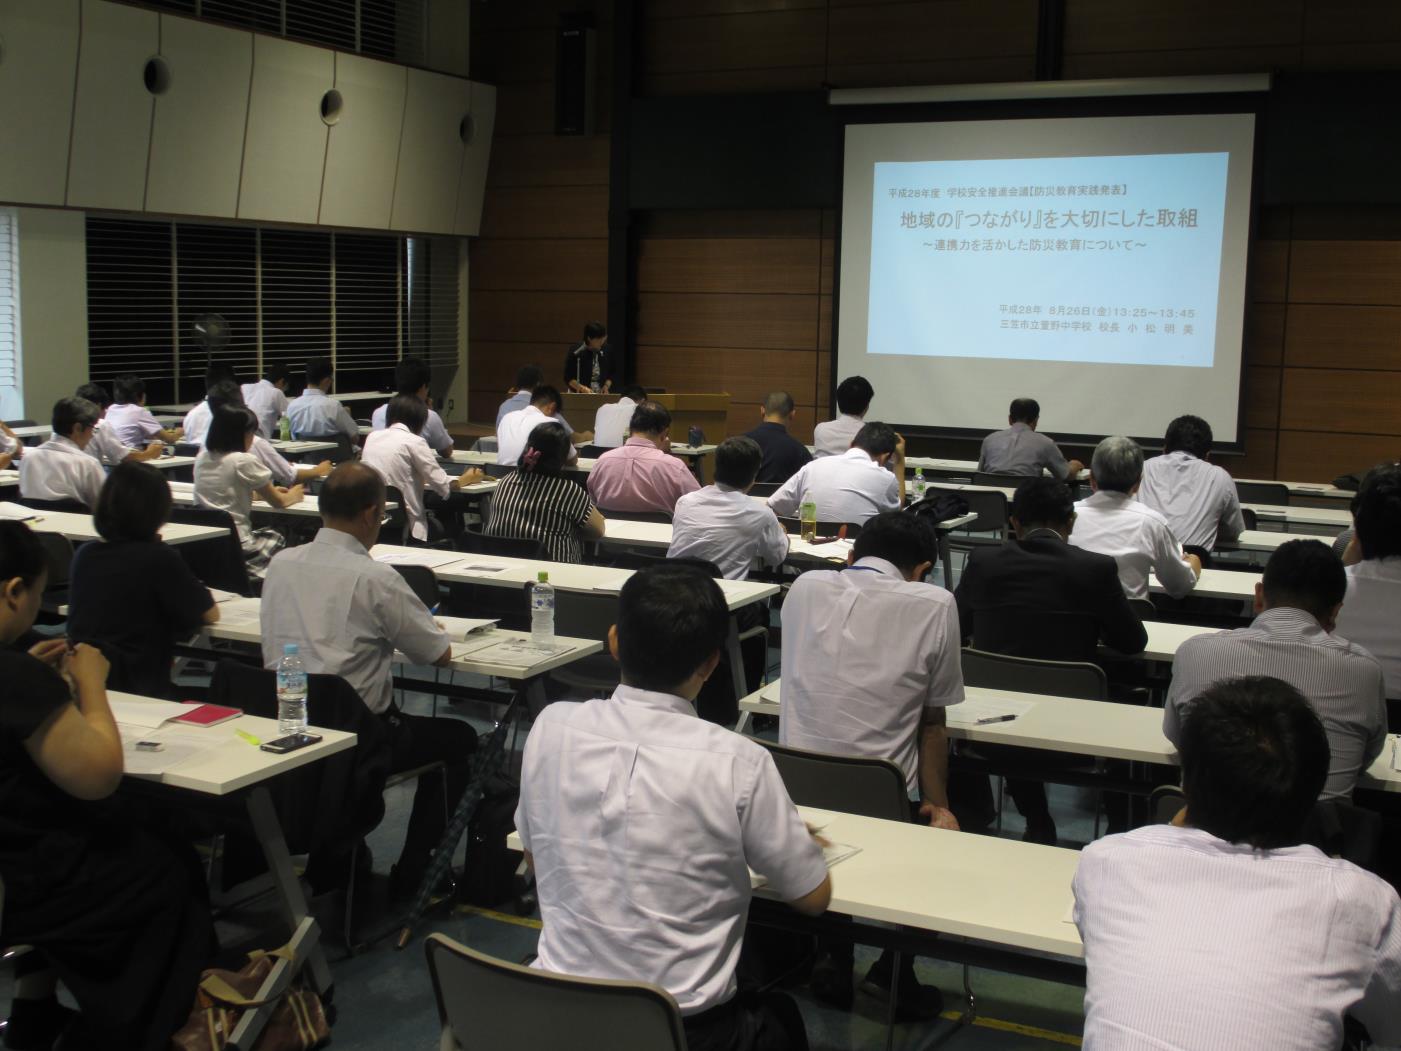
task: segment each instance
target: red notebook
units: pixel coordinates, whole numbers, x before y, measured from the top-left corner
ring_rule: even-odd
[[[238,717],[243,714],[242,710],[236,708],[200,702],[188,701],[183,702],[190,710],[178,717],[174,717],[171,721],[195,726],[214,726]]]

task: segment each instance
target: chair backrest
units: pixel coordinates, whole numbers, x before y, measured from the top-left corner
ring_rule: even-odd
[[[1186,806],[1186,798],[1181,788],[1176,785],[1160,785],[1153,789],[1149,797],[1149,816],[1152,824],[1169,824],[1179,811]]]
[[[748,495],[760,497],[769,497],[776,493],[783,483],[775,483],[755,482],[751,487]]]
[[[1156,619],[1157,611],[1153,602],[1147,598],[1129,598],[1127,603],[1142,622]]]
[[[61,534],[46,532],[34,532],[44,552],[47,563],[47,578],[46,589],[57,590],[67,587],[70,579],[70,569],[74,554],[74,549],[70,540]]]
[[[1328,855],[1341,858],[1368,870],[1375,871],[1383,828],[1383,820],[1380,814],[1340,799],[1330,799],[1317,802],[1307,819],[1303,832],[1304,842],[1314,845]]]
[[[1255,510],[1251,508],[1242,508],[1242,518],[1245,529],[1254,530],[1258,528],[1258,516]]]
[[[548,557],[543,542],[535,538],[491,536],[478,531],[469,529],[464,535],[473,549],[482,554],[547,561]]]
[[[420,601],[430,610],[436,609],[442,600],[438,580],[435,573],[430,567],[410,564],[396,564],[392,567],[403,577]]]
[[[1236,481],[1236,485],[1239,501],[1245,503],[1285,506],[1289,504],[1289,490],[1283,483],[1267,482],[1246,482]]]
[[[333,442],[337,448],[326,452],[326,458],[334,464],[345,462],[355,458],[357,451],[357,442],[344,434],[338,433],[330,437],[323,439],[319,439]]]
[[[1100,630],[1098,622],[1089,613],[1027,606],[1002,605],[978,608],[973,624],[973,635],[969,645],[975,651],[1040,660],[1066,660],[1093,661],[1098,653]]]
[[[687,1051],[684,1030],[678,1006],[665,990],[649,984],[566,976],[510,963],[483,954],[436,932],[426,938],[425,951],[445,1038],[442,1047],[459,1047],[466,1051],[491,1051],[511,1047],[552,1051],[569,1047],[570,1051]]]
[[[609,627],[617,622],[619,600],[616,594],[569,591],[556,591],[555,631],[558,636],[607,641]]]
[[[845,528],[845,538],[854,539],[862,532],[862,525],[858,523],[846,523],[817,521],[815,525],[815,531],[818,536],[825,537],[838,536]],[[778,520],[789,535],[801,535],[801,519],[782,517]]]
[[[385,505],[396,505],[384,512],[387,520],[381,528],[382,541],[402,545],[407,543],[409,535],[407,509],[402,491],[396,486],[386,485]],[[383,538],[387,531],[389,539]]]
[[[757,739],[758,743],[770,751],[790,796],[796,804],[889,820],[908,821],[910,816],[908,794],[905,776],[889,759],[835,755],[788,747]]]
[[[1023,483],[1029,480],[1031,476],[1023,475],[1001,474],[985,472],[976,472],[973,478],[973,484],[983,486],[1016,489]]]
[[[20,496],[16,502],[24,506],[37,510],[86,514],[90,514],[91,510],[87,505],[76,499],[52,499],[54,500]]]
[[[619,520],[668,524],[672,524],[672,514],[665,512],[630,512],[610,510],[599,508],[606,518]]]
[[[961,660],[965,685],[996,689],[1095,700],[1106,700],[1108,696],[1107,678],[1102,668],[1090,663],[1041,660],[997,654],[965,647]]]
[[[235,524],[227,511],[217,509],[176,506],[171,510],[171,522],[225,528],[228,532],[221,537],[177,545],[175,549],[195,575],[207,586],[247,596],[251,594],[251,584]]]
[[[1008,502],[1004,493],[969,489],[954,489],[944,486],[930,485],[926,492],[947,489],[967,501],[969,512],[977,515],[977,519],[965,527],[968,531],[979,532],[992,532],[1005,536],[1008,522]]]

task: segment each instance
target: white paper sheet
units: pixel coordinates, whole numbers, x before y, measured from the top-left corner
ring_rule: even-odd
[[[863,848],[833,842],[823,848],[824,862],[829,870],[841,862],[861,852]],[[759,889],[767,884],[767,879],[750,868],[751,889]]]
[[[0,519],[22,521],[39,519],[40,515],[32,508],[13,502],[0,502]]]
[[[527,638],[510,638],[499,641],[488,641],[487,645],[464,650],[474,660],[522,667],[526,667],[569,650],[571,644],[560,642],[536,643]]]
[[[405,551],[383,552],[374,556],[376,561],[392,565],[416,565],[436,569],[462,561],[464,556],[456,552],[439,552],[426,549],[422,551]]]
[[[131,700],[123,698],[109,698],[109,703],[115,720],[120,724],[151,729],[159,726],[170,719],[187,713],[190,709],[184,705],[176,702],[154,699]]]
[[[191,727],[173,724],[152,728],[125,723],[119,720],[118,728],[122,741],[125,773],[136,775],[156,775],[164,773],[180,765],[197,759],[227,742],[229,734],[214,732],[227,727]],[[159,751],[137,750],[137,741],[156,741],[162,746]]]
[[[434,618],[453,641],[465,641],[470,635],[487,632],[499,622],[495,619],[479,619],[444,616],[438,616]]]
[[[991,700],[979,698],[969,698],[958,704],[950,706],[945,709],[948,724],[963,727],[977,726],[981,720],[1000,720],[1007,715],[1021,717],[1036,707],[1036,702],[1014,699]],[[997,725],[985,723],[982,725]]]

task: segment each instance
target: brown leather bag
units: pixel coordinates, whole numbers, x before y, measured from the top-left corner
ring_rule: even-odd
[[[256,1051],[308,1051],[329,1041],[330,1031],[320,996],[296,978],[281,995],[267,1000],[257,1000],[257,993],[279,959],[293,959],[291,948],[285,946],[268,952],[256,951],[249,954],[249,962],[239,971],[209,969],[204,972],[188,1022],[171,1038],[174,1051],[222,1051],[247,1009],[273,1004],[271,1016],[255,1044]]]

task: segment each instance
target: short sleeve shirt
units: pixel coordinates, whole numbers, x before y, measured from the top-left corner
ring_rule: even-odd
[[[194,498],[197,506],[228,511],[238,528],[241,543],[247,544],[252,539],[251,508],[253,493],[272,483],[271,471],[255,456],[247,452],[213,453],[204,448],[197,457],[194,469]]]
[[[573,563],[583,562],[583,550],[579,531],[594,509],[594,503],[584,489],[566,478],[517,470],[501,480],[492,497],[488,520],[484,530],[487,535],[536,539],[543,542],[550,560]]]

